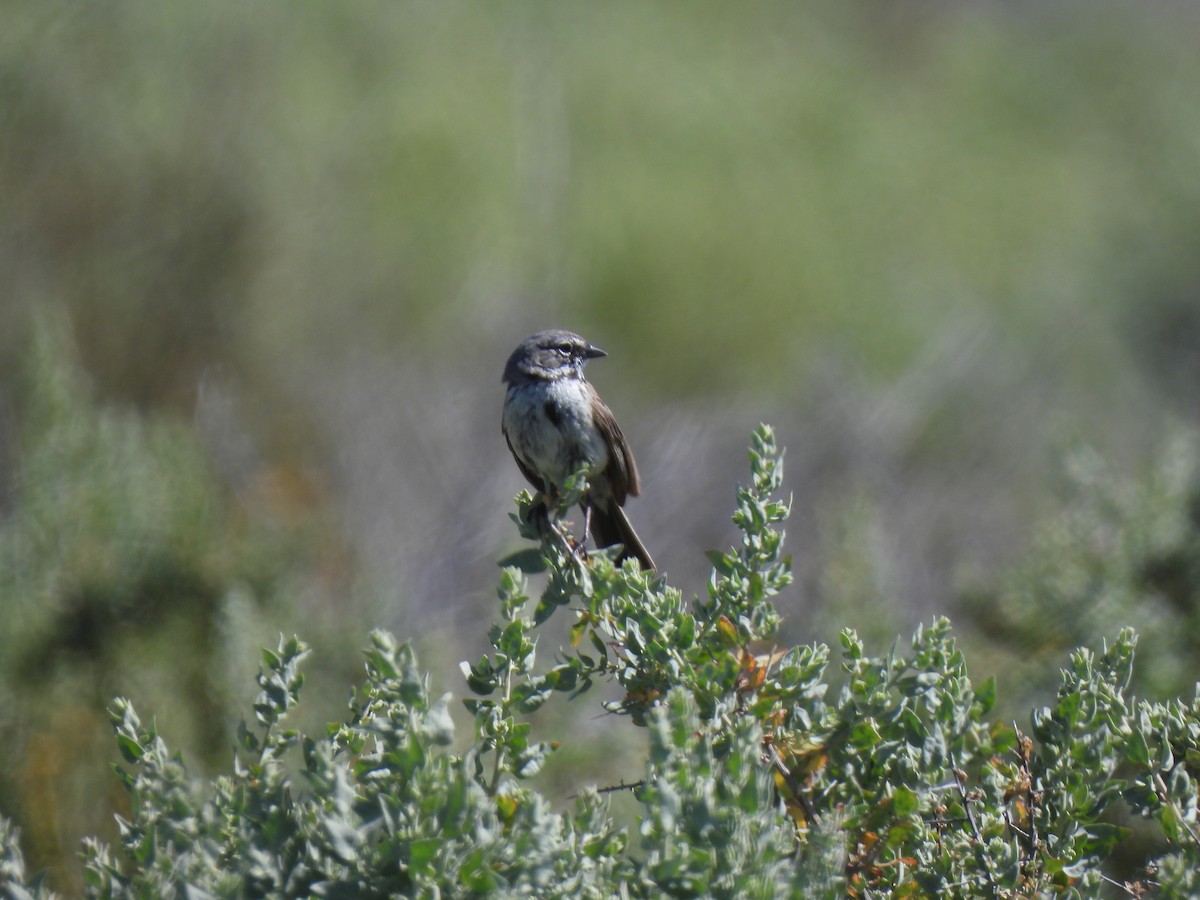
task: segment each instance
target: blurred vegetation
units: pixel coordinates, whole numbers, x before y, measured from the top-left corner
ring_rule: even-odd
[[[16,3],[0,43],[6,139],[3,156],[8,316],[25,302],[64,296],[79,319],[88,363],[106,387],[141,399],[188,398],[196,369],[222,357],[276,379],[308,373],[313,355],[371,344],[388,352],[446,338],[477,347],[498,324],[539,322],[550,312],[623,327],[633,365],[663,390],[701,393],[749,385],[791,389],[799,361],[833,343],[881,377],[900,372],[942,319],[971,310],[994,318],[1037,357],[1051,340],[1064,375],[1118,381],[1113,344],[1135,313],[1153,344],[1157,307],[1176,318],[1196,288],[1197,181],[1190,174],[1200,130],[1190,93],[1200,67],[1191,50],[1198,25],[1191,10],[1117,3],[1011,7],[986,3],[882,9],[871,3],[826,4],[802,12],[777,2],[734,12],[714,3],[687,10],[571,3],[513,10],[454,3],[411,3],[344,10],[313,2],[252,6]]]
[[[848,624],[878,647],[932,614],[955,608],[964,643],[1020,684],[1000,693],[1022,711],[1066,650],[1132,623],[1162,654],[1139,659],[1137,691],[1179,693],[1195,662],[1195,424],[1200,316],[1197,13],[1182,3],[755,4],[751,6],[384,4],[90,4],[13,0],[0,33],[0,716],[0,810],[22,824],[30,864],[73,884],[75,836],[109,827],[102,708],[116,692],[163,713],[163,728],[201,770],[228,758],[230,724],[257,647],[295,630],[316,646],[314,667],[347,670],[366,630],[382,624],[416,641],[440,682],[481,649],[472,624],[490,602],[495,560],[512,548],[503,513],[521,484],[497,434],[500,365],[514,343],[548,323],[576,327],[613,354],[594,374],[632,441],[649,488],[630,512],[682,589],[702,592],[708,568],[696,550],[727,543],[721,524],[749,425],[770,418],[788,446],[798,587],[780,600],[787,640],[831,639]],[[309,694],[316,721],[345,698]]]
[[[992,586],[966,594],[966,607],[988,639],[980,651],[1018,694],[1017,713],[1038,697],[1032,686],[1056,670],[1053,660],[1071,647],[1102,639],[1103,628],[1113,622],[1137,622],[1141,639],[1151,651],[1140,660],[1133,687],[1142,696],[1161,697],[1186,693],[1195,684],[1200,640],[1200,436],[1191,432],[1175,436],[1141,478],[1120,478],[1092,447],[1077,447],[1063,454],[1061,510],[1034,528],[1028,558]]]
[[[330,616],[304,609],[304,595],[314,593],[342,565],[335,550],[309,557],[318,536],[333,537],[316,511],[288,517],[261,500],[239,503],[222,488],[190,426],[166,416],[97,407],[77,363],[63,319],[43,315],[33,333],[18,418],[21,424],[4,517],[0,522],[0,604],[6,625],[0,632],[0,718],[6,738],[0,749],[0,806],[23,822],[31,858],[37,866],[72,859],[84,834],[111,832],[113,804],[119,802],[103,761],[112,757],[104,711],[115,694],[130,692],[155,705],[163,725],[178,734],[202,769],[228,764],[233,744],[232,710],[250,696],[241,680],[251,673],[258,647],[271,642],[281,626],[302,618],[314,626],[324,621],[320,642],[341,652]],[[62,887],[70,887],[77,876],[61,871]],[[324,665],[338,675],[338,653]]]

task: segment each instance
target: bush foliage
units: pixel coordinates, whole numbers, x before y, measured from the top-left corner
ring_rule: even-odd
[[[1200,769],[1200,697],[1158,704],[1128,693],[1137,635],[1126,629],[1098,649],[1071,653],[1053,703],[1034,712],[1030,729],[989,717],[998,696],[994,678],[974,684],[944,618],[918,629],[907,647],[872,657],[852,630],[841,633],[840,677],[830,671],[830,649],[820,644],[781,650],[770,643],[779,619],[770,599],[791,577],[781,548],[788,503],[780,498],[781,460],[770,430],[762,426],[753,437],[750,484],[738,490],[739,547],[713,555],[708,597],[689,603],[656,574],[614,564],[612,550],[581,555],[555,530],[538,529],[528,493],[518,498],[517,525],[542,546],[511,558],[499,581],[499,621],[490,630],[491,653],[464,665],[474,726],[469,742],[457,740],[450,695],[434,697],[410,647],[379,631],[366,649],[366,676],[342,721],[308,735],[286,724],[303,686],[304,643],[293,637],[264,653],[253,717],[240,727],[234,770],[207,783],[193,779],[183,761],[124,699],[110,710],[124,764],[117,772],[133,801],[116,849],[89,839],[83,851],[88,894],[93,897],[682,896],[733,897],[1139,895],[1185,896],[1200,891],[1197,786]],[[560,811],[528,784],[556,746],[537,739],[527,715],[547,702],[580,695],[598,682],[616,682],[622,695],[607,712],[645,730],[648,748],[640,780],[610,788],[587,787],[584,772],[573,808]],[[1148,820],[1161,835],[1161,850],[1128,882],[1105,874],[1105,862],[1127,832],[1112,817],[1119,810]],[[14,897],[46,896],[45,887],[28,878],[9,826],[1,825],[0,889]],[[537,630],[561,610],[575,615],[569,646],[549,668],[537,666]],[[636,831],[616,824],[604,794],[627,787],[642,807]],[[527,574],[548,573],[536,603],[529,592]],[[580,478],[562,500],[568,505],[585,485]]]
[[[1122,477],[1096,450],[1085,445],[1072,447],[1062,455],[1059,495],[1055,515],[1035,527],[1030,550],[1024,562],[988,588],[968,592],[965,604],[968,614],[988,636],[988,650],[998,657],[998,665],[1013,669],[1005,689],[1010,701],[1043,692],[1061,657],[1070,647],[1098,644],[1113,622],[1136,622],[1141,641],[1155,651],[1142,657],[1132,683],[1141,694],[1167,697],[1190,689],[1195,680],[1194,660],[1200,649],[1200,608],[1194,600],[1200,593],[1200,446],[1194,433],[1174,433],[1140,478]]]

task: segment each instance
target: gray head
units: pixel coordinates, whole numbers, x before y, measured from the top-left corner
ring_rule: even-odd
[[[505,366],[503,381],[510,384],[520,384],[534,379],[555,380],[566,377],[582,378],[582,367],[588,359],[606,356],[606,352],[594,346],[573,332],[558,329],[539,332],[526,339],[513,351]]]

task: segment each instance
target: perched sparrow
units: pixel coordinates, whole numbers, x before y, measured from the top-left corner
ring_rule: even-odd
[[[502,429],[510,449],[521,471],[536,489],[552,497],[565,480],[586,461],[589,490],[582,503],[587,528],[600,548],[622,544],[621,559],[636,558],[644,568],[653,569],[655,564],[621,509],[628,495],[639,495],[640,483],[633,455],[610,409],[584,377],[583,368],[587,360],[608,355],[573,332],[549,329],[529,337],[516,348],[506,363],[503,380],[508,385],[503,409]]]

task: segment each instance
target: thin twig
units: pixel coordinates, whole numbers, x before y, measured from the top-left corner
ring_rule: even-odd
[[[953,774],[962,802],[965,815],[978,849],[979,856],[984,868],[990,886],[994,896],[998,891],[998,886],[996,882],[991,858],[987,855],[983,836],[972,812],[969,797],[965,785],[967,778],[967,773],[957,765],[955,757],[951,754],[950,759]]]
[[[1012,821],[1010,815],[1009,817],[1006,812],[1005,817],[1006,825],[1026,840],[1030,840],[1030,834],[1021,828]]]
[[[1023,772],[1028,782],[1027,795],[1027,806],[1029,813],[1029,837],[1031,853],[1037,854],[1039,845],[1033,783],[1033,774],[1030,768],[1030,754],[1032,746],[1032,742],[1022,734],[1014,718],[1013,725],[1021,751],[1021,763]]]
[[[982,844],[984,839],[972,813],[967,792],[965,786],[967,776],[966,772],[957,766],[956,762],[951,758],[955,780],[962,802],[967,822],[969,823],[972,833],[977,843]]]
[[[1135,898],[1144,896],[1145,891],[1134,888],[1129,882],[1120,882],[1106,875],[1102,872],[1098,872],[1099,876],[1103,881],[1115,886],[1130,896]]]
[[[596,788],[596,793],[603,794],[615,792],[623,790],[634,790],[639,789],[645,786],[645,781],[644,779],[631,783],[624,783],[623,778],[619,784]],[[579,795],[572,795],[572,799],[576,799]]]

